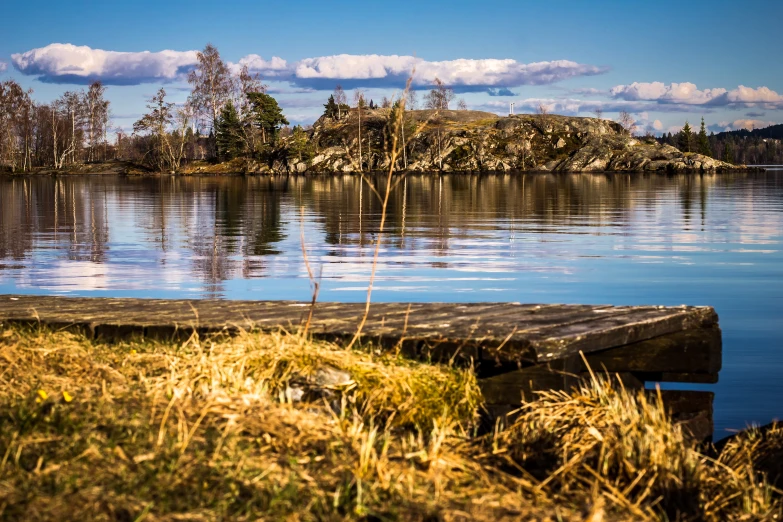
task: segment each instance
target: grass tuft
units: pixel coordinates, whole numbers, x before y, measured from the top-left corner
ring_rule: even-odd
[[[483,436],[471,435],[481,401],[473,371],[408,361],[362,349],[353,350],[284,333],[247,333],[234,338],[191,339],[183,343],[128,342],[116,345],[102,344],[71,333],[0,326],[0,520],[340,520],[780,520],[782,496],[759,471],[781,454],[783,436],[779,428],[740,434],[714,459],[701,454],[668,419],[658,402],[626,392],[601,380],[572,393],[548,392],[524,407],[510,428]]]

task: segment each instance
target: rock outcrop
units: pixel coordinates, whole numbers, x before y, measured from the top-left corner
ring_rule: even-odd
[[[491,113],[476,111],[439,111],[407,111],[404,126],[406,148],[397,159],[397,169],[413,171],[507,171],[515,170],[565,172],[619,171],[628,172],[690,172],[742,170],[746,167],[733,165],[694,153],[684,153],[673,147],[657,143],[654,139],[631,137],[617,123],[603,119],[549,115],[520,115],[501,117]],[[308,132],[309,143],[304,155],[300,148],[295,153],[292,139],[283,140],[272,167],[272,171],[298,173],[306,172],[317,173],[354,172],[362,171],[388,170],[390,162],[392,134],[389,109],[363,110],[361,125],[361,157],[359,153],[359,118],[355,109],[341,120],[321,117]]]

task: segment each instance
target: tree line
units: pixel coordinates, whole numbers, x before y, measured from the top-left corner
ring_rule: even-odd
[[[120,129],[112,129],[110,104],[106,97],[106,87],[99,81],[92,82],[87,89],[67,92],[51,103],[40,103],[34,100],[32,90],[24,90],[14,79],[0,82],[0,168],[26,172],[38,167],[61,169],[78,163],[119,159],[131,161],[162,171],[179,169],[185,162],[196,160],[230,160],[238,156],[260,157],[274,145],[282,126],[289,125],[276,100],[266,93],[266,86],[244,66],[235,74],[221,58],[217,49],[209,43],[198,55],[198,62],[187,78],[192,90],[186,102],[180,105],[168,101],[166,90],[161,87],[147,102],[146,111],[133,125],[133,132],[129,134]],[[111,130],[117,137],[110,143]]]
[[[695,133],[687,120],[681,130],[676,133],[665,133],[657,140],[661,143],[673,146],[684,152],[694,152],[730,163],[737,164],[759,165],[764,164],[783,164],[783,125],[772,126],[766,129],[741,130],[707,134],[703,118],[702,119],[699,131]]]
[[[128,138],[129,152],[134,160],[161,171],[178,170],[184,162],[196,160],[229,161],[239,157],[264,158],[276,143],[281,126],[289,124],[276,100],[266,92],[267,88],[257,74],[251,74],[245,65],[236,73],[232,72],[213,45],[207,44],[203,50],[197,53],[197,64],[188,76],[191,92],[186,102],[180,106],[167,102],[165,89],[161,88],[149,101],[146,112],[134,125],[133,136]]]
[[[59,169],[77,163],[104,160],[109,156],[110,105],[105,96],[106,87],[99,81],[94,82],[85,90],[69,91],[50,103],[39,103],[32,98],[33,90],[25,90],[13,79],[0,82],[0,167],[16,171],[27,172],[37,167],[47,166]]]

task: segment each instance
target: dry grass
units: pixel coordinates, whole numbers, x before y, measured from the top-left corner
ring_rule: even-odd
[[[517,422],[506,431],[479,437],[472,433],[481,398],[472,371],[415,363],[284,334],[246,334],[233,339],[192,339],[181,345],[133,342],[106,346],[69,333],[0,327],[0,520],[358,520],[773,520],[781,515],[780,495],[754,473],[759,459],[774,454],[783,438],[750,433],[731,442],[716,461],[701,455],[667,419],[659,406],[599,382],[574,394],[548,393],[526,406]],[[292,390],[313,388],[324,368],[350,377],[319,389],[309,402],[291,402]]]
[[[527,470],[540,482],[536,488],[565,500],[583,498],[587,490],[606,499],[641,520],[777,520],[781,513],[780,496],[754,470],[753,461],[760,453],[746,444],[746,437],[741,437],[744,453],[736,458],[725,450],[717,460],[709,458],[698,451],[696,445],[685,436],[679,426],[673,425],[660,404],[660,398],[650,401],[645,394],[632,394],[602,378],[596,378],[577,393],[545,392],[535,401],[526,406],[514,425],[500,434],[495,442],[500,454],[520,468]],[[773,450],[782,452],[783,443]]]

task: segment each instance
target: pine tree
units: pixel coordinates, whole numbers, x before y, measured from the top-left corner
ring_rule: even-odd
[[[693,133],[688,121],[686,121],[684,126],[679,135],[678,142],[678,148],[683,152],[691,152],[693,141]]]
[[[312,148],[305,130],[299,125],[294,127],[291,138],[289,148],[290,153],[298,158],[299,161],[309,161],[313,156]]]
[[[244,152],[244,144],[241,133],[241,123],[236,109],[231,101],[228,101],[221,111],[216,126],[216,142],[218,158],[222,161],[229,161],[243,154]]]
[[[712,152],[710,146],[708,137],[706,131],[704,119],[702,116],[700,130],[698,134],[698,153],[707,156],[712,156]]]
[[[252,107],[252,118],[253,122],[262,132],[262,141],[264,144],[275,141],[281,125],[287,125],[289,124],[277,102],[273,97],[267,94],[258,92],[248,93],[248,98]]]
[[[334,95],[330,95],[328,102],[324,105],[325,109],[324,115],[328,118],[337,119],[338,115],[338,106],[335,101]]]

